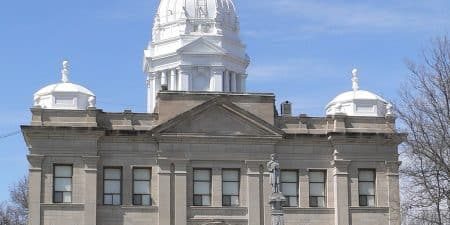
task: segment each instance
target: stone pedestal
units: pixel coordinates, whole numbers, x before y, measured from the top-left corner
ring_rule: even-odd
[[[286,198],[284,197],[282,193],[272,193],[270,197],[270,204],[272,208],[271,214],[272,218],[272,225],[284,225],[284,216],[283,203],[286,202]]]

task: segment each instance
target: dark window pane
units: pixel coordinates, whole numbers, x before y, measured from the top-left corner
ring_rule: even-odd
[[[359,198],[359,202],[360,206],[368,206],[367,196],[360,196]]]
[[[55,192],[54,195],[54,203],[63,203],[63,192]]]
[[[310,197],[310,207],[318,207],[318,197]]]
[[[202,206],[202,196],[200,195],[194,195],[194,200],[193,198],[194,202],[193,201],[194,205],[195,206]]]
[[[231,206],[231,196],[223,196],[222,202],[223,204],[223,206]]]
[[[133,202],[134,205],[142,205],[142,195],[134,195]]]

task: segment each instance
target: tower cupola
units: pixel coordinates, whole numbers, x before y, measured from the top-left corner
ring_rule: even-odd
[[[246,92],[246,70],[249,64],[250,60],[245,51],[246,47],[241,41],[239,36],[240,28],[235,6],[232,0],[161,0],[154,21],[152,32],[152,39],[144,53],[144,71],[147,76],[148,100],[148,113],[154,112],[158,92],[162,90],[177,91],[231,92]]]

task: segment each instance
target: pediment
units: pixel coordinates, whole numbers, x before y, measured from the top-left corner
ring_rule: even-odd
[[[225,54],[226,52],[224,49],[210,42],[203,38],[199,38],[194,41],[184,46],[177,51],[180,54]]]
[[[235,136],[258,137],[282,137],[283,132],[256,116],[242,109],[230,102],[225,102],[215,99],[214,99],[178,116],[171,120],[170,120],[154,129],[155,133],[171,135],[185,135],[208,136]]]

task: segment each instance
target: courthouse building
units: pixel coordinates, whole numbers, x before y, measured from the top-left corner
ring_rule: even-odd
[[[121,112],[106,112],[96,107],[95,93],[70,81],[76,79],[76,73],[71,76],[68,62],[63,63],[61,82],[43,88],[35,93],[31,124],[21,126],[29,151],[29,225],[36,225],[267,225],[271,224],[271,209],[269,203],[271,188],[266,166],[272,153],[278,155],[281,172],[281,191],[287,200],[284,205],[285,225],[400,225],[399,200],[398,147],[404,136],[395,130],[395,118],[390,104],[372,92],[360,90],[357,70],[353,71],[347,92],[340,94],[326,106],[322,118],[291,114],[291,102],[285,102],[277,110],[274,93],[249,93],[246,89],[246,69],[251,62],[239,37],[239,20],[232,0],[161,0],[154,21],[152,40],[144,53],[143,68],[147,78],[148,98],[148,113],[139,113],[128,110]]]

